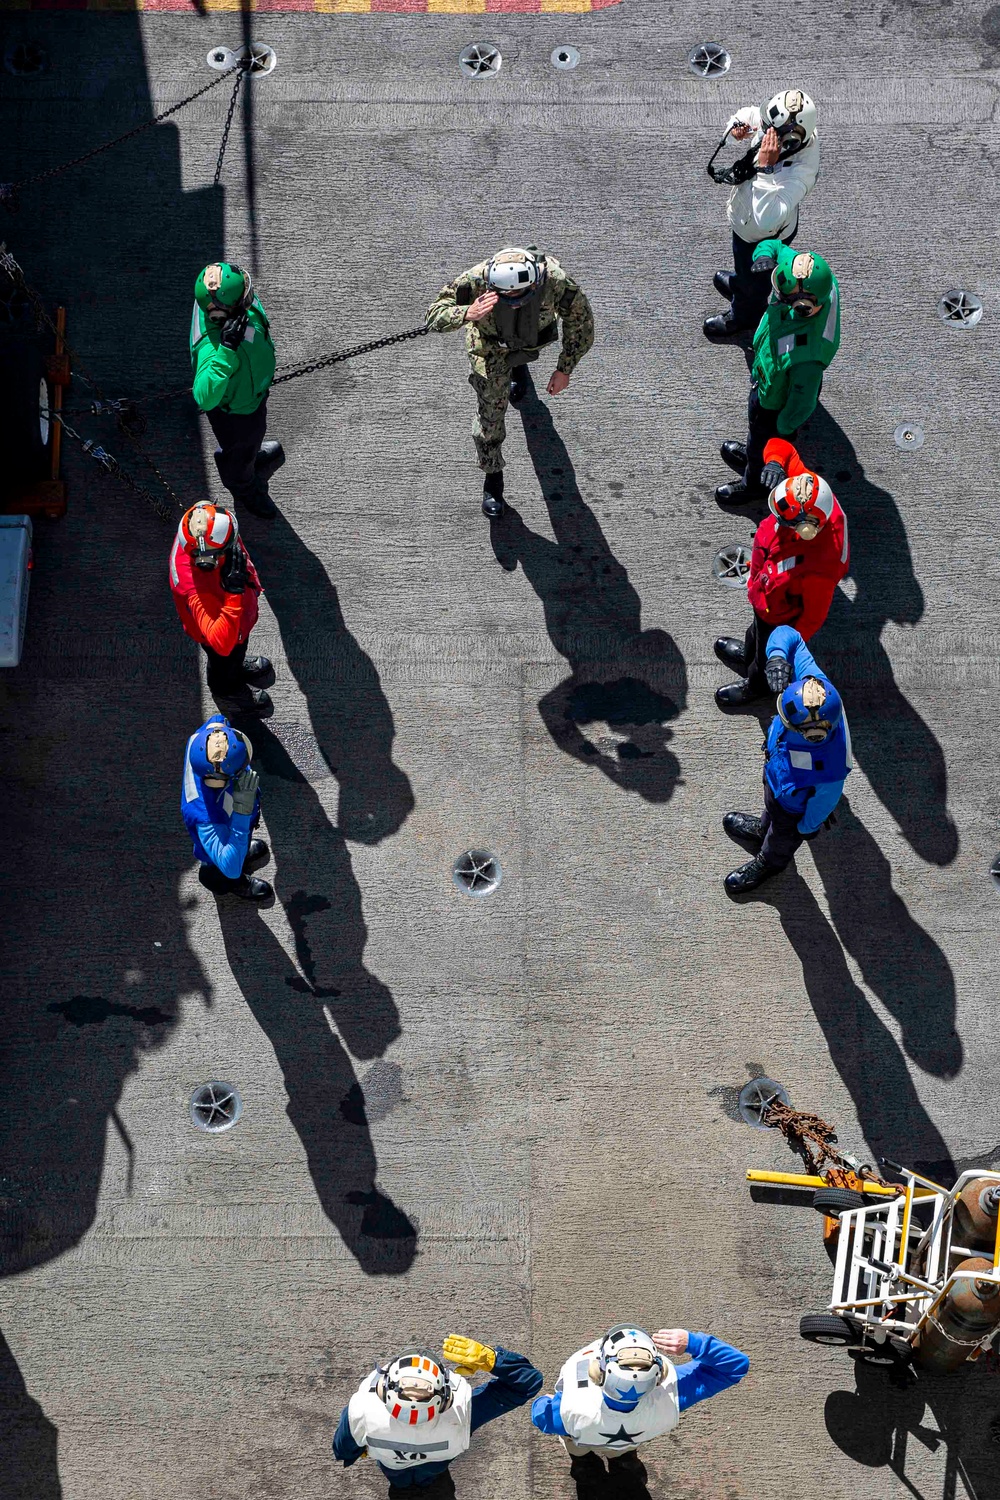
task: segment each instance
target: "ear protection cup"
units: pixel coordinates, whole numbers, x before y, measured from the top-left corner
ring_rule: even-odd
[[[375,1392],[380,1400],[384,1402],[385,1398],[385,1380],[384,1373],[381,1373],[375,1383]]]
[[[601,1387],[604,1382],[604,1374],[599,1361],[596,1357],[591,1357],[588,1366],[588,1376],[591,1382]]]

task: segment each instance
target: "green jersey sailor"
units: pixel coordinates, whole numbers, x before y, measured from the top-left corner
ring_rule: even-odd
[[[265,441],[267,395],[275,372],[275,352],[268,319],[248,273],[236,264],[221,262],[205,266],[196,279],[190,338],[194,400],[208,419],[217,442],[215,457],[220,479],[234,499],[256,515],[269,518],[277,514],[268,491],[268,479],[285,460],[280,441]]]
[[[721,447],[722,457],[741,477],[716,489],[716,499],[721,503],[757,500],[765,494],[761,479],[764,446],[773,436],[793,440],[799,427],[813,414],[819,398],[824,373],[836,354],[840,344],[840,309],[838,284],[827,262],[817,253],[798,251],[776,239],[762,240],[753,253],[753,274],[771,274],[772,295],[754,335],[746,443],[726,440]]]

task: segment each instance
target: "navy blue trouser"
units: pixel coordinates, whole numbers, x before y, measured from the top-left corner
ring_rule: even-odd
[[[750,687],[762,695],[769,692],[765,674],[767,658],[767,646],[772,631],[777,627],[761,617],[754,611],[751,623],[746,630],[744,648],[747,665],[746,678]]]
[[[743,477],[748,491],[755,496],[764,494],[761,482],[761,473],[764,466],[764,447],[771,438],[777,435],[777,423],[779,412],[766,409],[760,404],[756,382],[751,382],[748,404],[747,462]],[[788,434],[788,440],[794,442],[794,434]]]
[[[760,853],[766,863],[774,869],[781,870],[789,864],[803,841],[803,836],[798,830],[798,824],[801,814],[790,812],[781,805],[774,796],[766,779],[764,785],[764,809],[761,815],[761,822],[764,833],[764,838]]]
[[[246,678],[244,672],[244,664],[249,642],[245,641],[237,644],[227,657],[218,653],[205,643],[200,643],[207,658],[207,683],[209,691],[213,697],[230,698],[239,695],[246,686]]]
[[[218,445],[214,456],[221,482],[236,501],[245,500],[257,487],[254,463],[266,433],[266,396],[254,413],[241,415],[223,411],[217,408],[206,413]]]
[[[731,314],[737,326],[743,329],[755,330],[764,312],[772,289],[770,275],[763,272],[752,272],[752,259],[756,244],[745,241],[734,232],[732,237],[733,245],[734,276],[732,283]],[[797,219],[791,233],[780,236],[785,244],[789,244],[794,240],[798,226]]]

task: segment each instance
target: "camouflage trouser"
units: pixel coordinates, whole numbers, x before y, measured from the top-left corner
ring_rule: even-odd
[[[473,433],[480,468],[489,474],[503,469],[502,444],[506,435],[504,416],[508,407],[510,377],[505,358],[487,364],[487,375],[483,377],[474,372],[469,375],[469,382],[478,397],[478,411]]]

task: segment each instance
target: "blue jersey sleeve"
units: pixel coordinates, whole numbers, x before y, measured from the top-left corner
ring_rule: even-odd
[[[349,1410],[346,1406],[342,1412],[333,1440],[333,1450],[335,1457],[348,1467],[357,1461],[364,1454],[365,1450],[357,1444],[351,1433],[349,1422]]]
[[[523,1404],[537,1394],[543,1383],[542,1373],[525,1357],[495,1346],[496,1360],[490,1381],[473,1388],[471,1410],[471,1431],[475,1431],[497,1417]]]
[[[547,1434],[562,1436],[567,1436],[561,1420],[561,1392],[551,1396],[547,1395],[538,1396],[532,1403],[531,1414],[532,1423],[540,1431]]]
[[[235,879],[241,874],[249,845],[252,815],[232,813],[228,828],[212,823],[196,824],[198,837],[211,862],[228,878]]]
[[[794,680],[799,680],[807,676],[825,678],[825,674],[821,671],[799,632],[789,625],[780,625],[770,635],[767,646],[767,658],[779,656],[788,661],[792,668]]]
[[[838,804],[843,791],[844,780],[833,782],[821,783],[816,786],[809,797],[797,826],[800,833],[807,836],[817,831],[824,821]]]
[[[681,1411],[715,1395],[741,1381],[749,1368],[749,1357],[735,1348],[705,1333],[693,1332],[688,1335],[688,1351],[692,1357],[690,1363],[677,1367],[677,1378],[679,1407]]]

